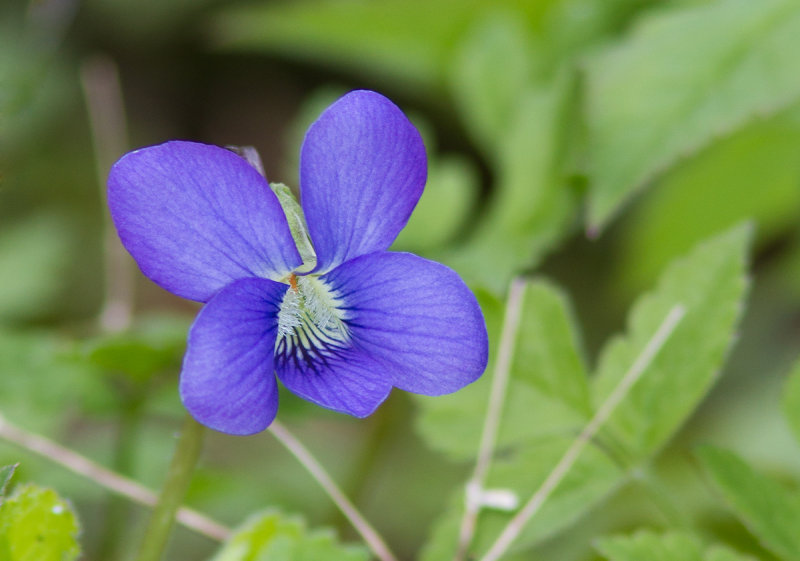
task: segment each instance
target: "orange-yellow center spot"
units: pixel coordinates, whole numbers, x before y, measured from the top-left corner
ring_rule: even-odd
[[[298,290],[297,278],[295,274],[291,272],[289,279],[289,283],[294,292],[297,293],[299,289]]]

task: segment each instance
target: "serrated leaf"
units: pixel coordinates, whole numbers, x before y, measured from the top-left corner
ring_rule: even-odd
[[[783,559],[796,561],[800,559],[800,494],[757,472],[734,453],[711,446],[704,446],[698,450],[697,454],[713,483],[737,516],[759,540],[764,547]]]
[[[553,492],[537,514],[528,524],[513,546],[512,553],[544,540],[574,522],[613,490],[623,479],[624,472],[606,452],[598,447],[590,445],[581,454],[567,475]],[[559,460],[574,441],[575,435],[546,436],[511,451],[506,450],[493,462],[486,489],[506,489],[514,493],[522,505],[541,486]],[[421,556],[421,561],[436,561],[453,558],[458,541],[460,521],[463,515],[463,491],[459,490],[458,495],[444,515],[434,526],[433,533]],[[506,512],[486,509],[481,512],[478,526],[470,550],[475,558],[479,560],[517,511]]]
[[[12,464],[6,466],[0,467],[0,499],[5,496],[6,488],[15,471],[19,464]]]
[[[694,409],[713,384],[733,339],[734,331],[741,313],[747,284],[745,276],[746,253],[751,233],[750,227],[740,226],[699,244],[689,255],[672,263],[662,275],[656,289],[638,300],[629,315],[626,335],[612,338],[602,350],[596,374],[593,379],[594,402],[597,406],[607,399],[627,370],[641,353],[671,309],[677,305],[684,306],[685,316],[611,416],[599,436],[627,455],[634,462],[644,459],[659,449]]]
[[[800,442],[800,359],[795,364],[788,378],[783,394],[782,406],[784,414],[798,442]]]
[[[708,548],[694,535],[681,532],[671,532],[659,535],[649,531],[642,531],[630,536],[618,536],[602,538],[597,542],[596,547],[601,554],[610,561],[753,561],[751,557],[742,555],[724,546],[718,545]]]
[[[800,59],[794,55],[800,48],[800,4],[792,0],[725,0],[655,13],[640,24],[626,41],[588,62],[588,113],[590,169],[593,178],[589,200],[588,226],[591,231],[601,228],[633,192],[680,157],[697,150],[714,138],[760,116],[775,114],[800,97]]]
[[[80,550],[77,540],[79,529],[77,519],[70,505],[59,497],[55,491],[31,485],[27,485],[18,489],[12,497],[6,498],[0,506],[0,559],[7,561],[72,561],[78,557]]]
[[[544,435],[578,431],[590,414],[590,407],[587,378],[575,322],[566,297],[558,288],[542,279],[527,282],[523,295],[520,325],[517,334],[516,352],[512,362],[510,379],[498,442],[500,448],[516,445]],[[417,396],[421,411],[417,419],[417,429],[431,446],[457,459],[475,458],[486,411],[494,357],[486,374],[477,382],[453,394],[434,398]],[[503,305],[488,293],[478,293],[490,333],[499,334]],[[495,356],[498,337],[489,338],[492,345],[491,356]]]
[[[241,526],[214,557],[212,561],[349,561],[368,561],[369,552],[363,546],[341,545],[330,530],[308,530],[300,517],[288,517],[273,511],[267,511],[252,516]]]
[[[653,359],[644,367],[641,376],[619,403],[590,446],[584,449],[537,514],[526,525],[515,544],[518,549],[535,544],[577,519],[623,481],[625,473],[648,459],[667,439],[695,407],[713,381],[731,341],[745,291],[745,253],[750,234],[749,227],[738,227],[703,243],[686,257],[672,264],[664,273],[655,291],[641,298],[631,312],[627,336],[613,339],[603,353],[593,387],[594,408],[600,407],[652,340],[671,310],[681,304],[686,313]],[[524,503],[552,470],[586,422],[585,416],[584,421],[567,435],[540,438],[504,451],[493,463],[487,488],[511,487]],[[437,528],[423,558],[432,561],[457,542],[460,506],[451,509]],[[485,551],[511,517],[510,513],[484,512],[472,548],[473,552]],[[537,372],[536,365],[526,364],[526,371]],[[552,342],[545,343],[551,348],[557,348]]]

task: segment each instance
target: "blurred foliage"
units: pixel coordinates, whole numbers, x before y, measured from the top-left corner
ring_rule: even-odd
[[[629,368],[674,303],[687,307],[681,324],[504,559],[542,558],[572,561],[800,559],[796,488],[800,482],[800,452],[790,435],[800,433],[800,116],[800,4],[795,0],[501,0],[248,0],[9,0],[0,5],[0,414],[152,486],[160,486],[181,412],[175,384],[193,311],[140,278],[133,294],[137,315],[129,328],[109,334],[95,325],[105,294],[103,201],[80,76],[85,60],[102,51],[118,64],[134,147],[180,137],[217,144],[253,145],[262,153],[268,177],[297,189],[297,159],[304,132],[323,107],[349,88],[374,88],[395,100],[423,132],[430,161],[426,193],[393,248],[444,261],[465,277],[484,308],[495,362],[509,281],[519,273],[534,273],[526,284],[509,388],[488,486],[512,491],[522,502],[534,491]],[[451,559],[463,505],[463,484],[476,455],[491,385],[492,364],[486,376],[457,394],[435,398],[391,398],[372,419],[354,422],[283,393],[281,415],[298,431],[403,558]],[[310,480],[268,437],[233,439],[213,434],[187,500],[227,523],[255,514],[223,548],[181,529],[176,533],[170,559],[363,558],[367,555],[276,511],[302,511],[310,526],[333,526],[349,541],[356,537]],[[0,464],[21,463],[14,477],[58,488],[82,516],[85,559],[121,560],[138,536],[141,508],[121,510],[126,527],[114,529],[113,505],[103,490],[0,440]],[[482,512],[473,551],[485,550],[512,513],[488,509]],[[102,551],[110,535],[118,540],[117,551]],[[42,490],[44,502],[62,500]]]
[[[273,511],[254,515],[235,533],[221,550],[213,557],[212,561],[256,561],[260,559],[273,559],[287,561],[315,561],[323,559],[327,561],[366,561],[370,558],[366,549],[352,546],[347,547],[337,544],[334,536],[330,532],[317,530],[309,533],[302,521],[296,518],[287,518]]]
[[[690,534],[675,532],[662,535],[658,535],[651,532],[643,532],[630,536],[604,538],[596,546],[609,561],[636,561],[646,559],[652,559],[662,561],[746,561],[754,558],[741,555],[730,549],[720,546],[705,548],[698,538]]]

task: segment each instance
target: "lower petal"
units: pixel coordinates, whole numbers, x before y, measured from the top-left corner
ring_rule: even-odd
[[[308,355],[307,349],[284,352],[279,344],[276,354],[276,372],[282,383],[295,394],[307,400],[329,409],[359,417],[365,417],[371,414],[388,396],[392,388],[391,382],[375,375],[376,369],[381,370],[373,358],[354,346],[323,358]]]
[[[453,392],[474,381],[484,372],[488,358],[488,339],[484,319],[474,296],[455,272],[443,265],[407,253],[377,252],[348,261],[321,278],[342,304],[352,339],[352,345],[364,359],[362,368],[366,378],[384,381],[406,391],[427,395],[439,395]]]
[[[226,286],[206,304],[197,317],[190,331],[180,381],[180,395],[186,408],[198,422],[218,431],[238,435],[254,434],[267,428],[276,415],[278,404],[278,392],[274,372],[273,350],[276,341],[278,308],[288,286],[265,279],[243,279]]]

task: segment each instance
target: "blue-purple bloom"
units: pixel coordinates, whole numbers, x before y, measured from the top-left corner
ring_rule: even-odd
[[[378,93],[354,90],[330,106],[308,130],[301,151],[300,173],[301,205],[317,261],[304,264],[281,205],[264,177],[243,158],[224,148],[178,140],[128,153],[113,166],[108,181],[109,207],[121,239],[145,275],[165,289],[184,298],[205,302],[190,331],[180,381],[181,399],[188,410],[200,423],[229,434],[253,434],[268,427],[279,407],[276,375],[291,392],[324,407],[363,418],[373,412],[394,387],[415,393],[437,395],[453,392],[476,380],[486,368],[488,344],[484,320],[474,296],[453,270],[412,254],[387,251],[416,205],[426,181],[426,154],[419,133],[396,106]]]

